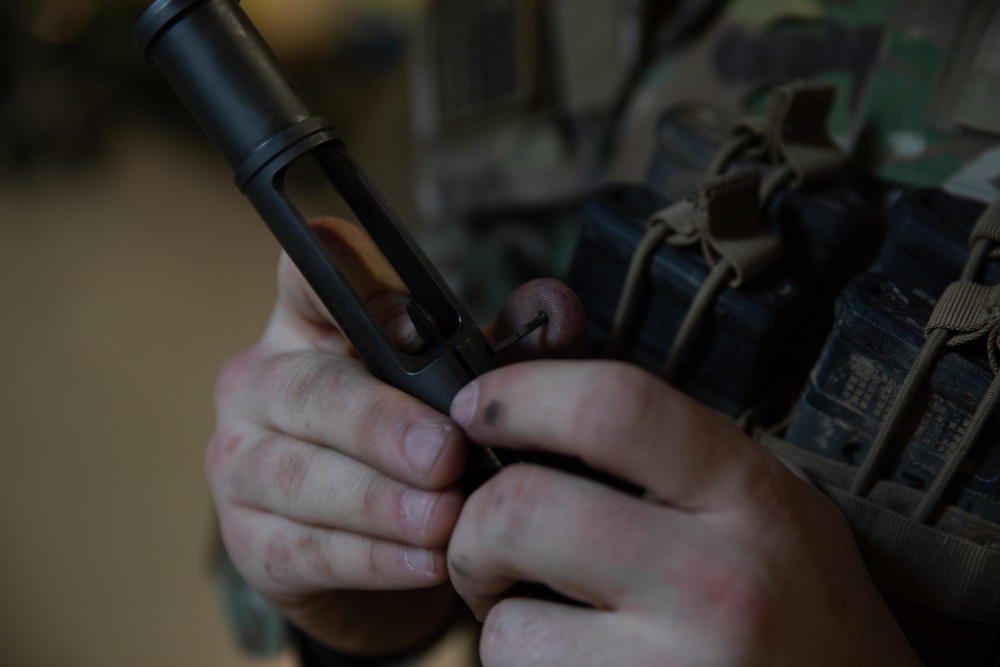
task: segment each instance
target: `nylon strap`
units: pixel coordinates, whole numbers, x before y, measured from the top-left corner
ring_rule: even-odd
[[[617,306],[608,340],[605,346],[604,355],[608,358],[618,358],[627,337],[632,331],[642,285],[646,279],[653,257],[668,235],[672,233],[675,226],[684,226],[693,225],[693,217],[698,214],[692,201],[686,200],[660,211],[647,222],[646,232],[634,251]]]
[[[737,287],[766,270],[781,256],[782,248],[781,241],[764,227],[758,217],[760,176],[756,170],[747,169],[716,177],[697,187],[691,200],[678,203],[654,213],[647,222],[647,229],[633,256],[619,301],[605,353],[608,357],[616,357],[632,327],[641,285],[646,278],[653,255],[663,242],[675,246],[700,245],[704,257],[711,269],[712,280],[706,282],[685,318],[686,324],[673,341],[673,350],[686,348],[695,328],[690,322],[696,323],[725,283],[724,278],[731,275],[729,286]],[[675,351],[668,354],[668,359],[677,355]]]
[[[669,224],[673,232],[664,239],[667,244],[677,246],[699,244],[706,261],[713,267],[723,261],[730,263],[734,275],[728,285],[736,287],[759,275],[773,264],[781,255],[781,241],[764,227],[758,216],[760,175],[756,170],[747,169],[717,177],[697,187],[692,202],[695,212],[693,216],[662,215],[655,213],[650,220],[650,225]]]
[[[949,285],[939,300],[924,329],[926,336],[937,330],[944,330],[950,333],[947,345],[956,346],[986,336],[989,360],[995,374],[1000,367],[997,347],[1000,340],[1000,286],[986,286],[966,280],[960,280]]]
[[[1000,237],[1000,201],[987,209],[976,222],[970,236],[971,249],[958,282],[947,288],[935,308],[924,331],[925,341],[894,399],[850,490],[852,494],[863,495],[874,480],[878,467],[885,455],[905,415],[915,399],[924,380],[938,356],[947,344],[956,345],[979,336],[971,336],[973,330],[980,330],[979,335],[986,333],[983,322],[976,323],[983,315],[976,305],[984,295],[973,295],[969,288],[954,287],[962,283],[969,283],[979,271]],[[996,374],[996,335],[988,346],[991,364]],[[987,400],[977,408],[994,410]],[[956,331],[962,338],[949,343]],[[921,508],[924,518],[932,508]],[[946,471],[949,465],[946,460]]]
[[[977,220],[970,235],[970,246],[975,247],[979,241],[992,241],[989,256],[995,259],[1000,257],[1000,199],[989,206],[981,215]]]
[[[690,304],[659,371],[661,376],[668,380],[673,379],[680,365],[681,360],[693,341],[698,325],[722,288],[727,275],[732,271],[732,266],[728,260],[725,260],[713,267]]]
[[[967,280],[959,280],[948,286],[937,303],[924,329],[926,340],[895,399],[850,490],[855,495],[863,494],[874,478],[878,465],[885,454],[903,416],[913,401],[923,381],[943,347],[960,345],[985,336],[991,365],[996,375],[998,367],[997,345],[1000,338],[1000,286],[987,287]],[[914,520],[925,522],[936,508],[959,468],[1000,403],[1000,376],[995,376],[956,447],[946,457],[944,464],[913,515]]]
[[[948,345],[954,346],[985,336],[987,340],[987,350],[994,377],[957,445],[947,458],[913,515],[914,521],[926,521],[936,508],[964,460],[1000,404],[1000,380],[997,350],[1000,333],[1000,286],[989,287],[963,280],[949,285],[931,316],[925,328],[925,334],[930,335],[939,331],[955,332],[948,338]]]
[[[669,380],[673,379],[683,358],[694,339],[697,327],[723,287],[727,275],[734,275],[728,284],[735,288],[763,272],[777,261],[782,251],[781,240],[766,230],[756,214],[759,208],[760,177],[758,170],[749,169],[718,177],[696,189],[696,198],[704,197],[706,214],[695,217],[693,233],[686,235],[677,234],[666,238],[666,243],[674,245],[700,243],[703,255],[712,269],[688,308],[660,369],[661,376]]]
[[[961,464],[966,458],[1000,404],[1000,375],[994,375],[987,392],[980,402],[961,439],[952,452],[948,454],[944,464],[912,515],[913,521],[926,522],[937,508],[958,471]]]
[[[876,436],[850,488],[851,494],[864,495],[875,478],[878,468],[889,448],[899,427],[916,397],[923,382],[948,340],[948,332],[940,329],[926,339],[889,408]]]
[[[785,184],[798,187],[805,183],[817,182],[838,174],[847,165],[847,156],[834,142],[827,131],[828,123],[835,101],[836,90],[833,86],[799,82],[775,88],[772,104],[767,114],[745,118],[734,129],[732,138],[716,153],[706,173],[706,179],[720,174],[741,154],[753,159],[763,159],[778,168],[778,173],[769,176],[761,201],[766,201],[777,188]]]

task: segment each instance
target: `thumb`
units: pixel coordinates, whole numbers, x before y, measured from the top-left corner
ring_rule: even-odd
[[[587,320],[584,307],[578,296],[566,285],[554,279],[540,279],[526,283],[513,292],[507,299],[492,326],[488,327],[487,334],[495,344],[537,317],[540,312],[546,313],[546,321],[536,330],[518,341],[509,352],[509,362],[539,358],[565,357],[577,354],[583,342]]]

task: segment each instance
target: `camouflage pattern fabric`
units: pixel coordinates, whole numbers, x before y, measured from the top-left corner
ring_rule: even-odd
[[[658,116],[663,110],[683,102],[698,102],[728,114],[757,113],[766,107],[769,91],[775,84],[805,80],[835,84],[841,95],[830,128],[836,138],[853,152],[858,170],[893,184],[942,187],[959,196],[990,202],[1000,196],[1000,102],[1000,6],[992,0],[960,0],[944,3],[933,0],[734,0],[700,39],[682,51],[665,53],[647,72],[618,135],[620,148],[610,164],[609,179],[641,180],[649,164]]]
[[[763,112],[775,85],[800,80],[834,84],[840,91],[829,129],[838,142],[853,153],[856,170],[891,184],[941,187],[953,194],[989,203],[1000,195],[1000,86],[1000,7],[991,0],[764,0],[693,0],[659,27],[658,54],[642,69],[606,154],[600,116],[555,118],[536,107],[461,142],[437,141],[425,146],[428,158],[422,170],[421,199],[429,203],[425,238],[448,278],[479,315],[493,311],[499,298],[526,277],[566,274],[566,241],[573,236],[575,204],[581,194],[602,181],[646,182],[681,197],[691,182],[658,183],[652,171],[658,149],[676,157],[684,152],[661,133],[663,113],[716,114],[708,123],[726,129],[742,115]],[[706,15],[719,4],[724,6],[698,35],[686,33],[700,24],[687,20],[698,4]]]
[[[657,188],[654,159],[670,138],[659,135],[663,114],[683,106],[694,116],[709,108],[726,127],[741,116],[766,110],[773,86],[799,80],[833,84],[839,91],[830,129],[837,142],[851,151],[857,171],[891,184],[941,187],[954,194],[987,202],[1000,196],[1000,48],[1000,5],[991,0],[792,0],[686,0],[647,41],[657,49],[635,76],[620,117],[612,115],[615,100],[607,98],[605,108],[584,116],[558,115],[537,105],[473,132],[463,132],[459,142],[440,132],[430,139],[424,132],[418,196],[426,218],[420,236],[446,276],[479,316],[494,310],[498,298],[527,277],[566,274],[566,240],[573,237],[575,205],[587,190],[607,181],[647,182]],[[615,119],[610,141],[601,126]],[[691,15],[715,17],[709,22],[690,20]],[[687,183],[666,184],[673,191]],[[666,146],[672,156],[684,151]]]
[[[897,4],[869,92],[858,151],[874,168],[874,174],[892,181],[925,186],[940,186],[953,194],[986,202],[1000,197],[1000,130],[996,105],[986,112],[984,106],[1000,100],[1000,53],[1000,5],[990,0],[956,0],[946,3],[923,1]]]
[[[769,91],[776,85],[802,79],[836,85],[839,100],[831,121],[831,131],[841,144],[849,144],[852,123],[877,56],[893,0],[850,0],[823,2],[815,0],[733,0],[703,34],[681,49],[667,50],[643,72],[643,79],[616,134],[618,148],[610,162],[606,177],[611,180],[641,181],[652,156],[650,142],[662,113],[681,104],[703,106],[727,118],[727,122],[746,114],[763,112],[769,102]]]

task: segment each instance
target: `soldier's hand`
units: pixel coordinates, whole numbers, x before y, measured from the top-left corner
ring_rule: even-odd
[[[445,548],[464,498],[454,486],[467,456],[464,434],[448,417],[373,378],[288,258],[283,256],[279,271],[279,297],[263,337],[256,345],[226,363],[216,385],[217,427],[207,449],[206,467],[227,552],[248,583],[307,633],[341,651],[358,654],[390,654],[421,643],[447,624],[458,597],[446,582]],[[404,286],[361,230],[342,220],[315,220],[314,227],[375,314],[404,349],[421,345],[406,315]],[[549,312],[550,324],[520,343],[521,354],[556,353],[579,342],[583,323],[582,309],[566,287],[545,280],[526,286],[512,296],[498,323],[498,335],[534,317],[539,309]]]
[[[517,466],[504,470],[472,494],[462,510],[447,554],[452,583],[484,624],[480,650],[486,667],[549,665],[901,665],[918,663],[868,576],[842,514],[824,495],[716,414],[636,368],[617,363],[540,361],[513,365],[486,374],[458,394],[451,414],[475,442],[514,448],[539,448],[579,456],[592,467],[632,482],[648,491],[641,499],[581,478],[537,466]],[[578,606],[507,596],[515,581],[538,582],[585,604]]]

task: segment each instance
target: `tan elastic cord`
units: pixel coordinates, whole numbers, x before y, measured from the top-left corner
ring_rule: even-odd
[[[840,173],[847,164],[847,156],[834,142],[828,132],[827,126],[835,102],[836,90],[833,86],[799,82],[776,88],[771,106],[766,115],[746,118],[737,125],[730,140],[717,152],[706,172],[706,179],[722,173],[741,154],[753,159],[762,159],[775,166],[777,173],[773,173],[765,180],[760,201],[765,204],[778,188],[786,184],[796,188],[805,183],[821,181]]]
[[[632,258],[618,303],[609,337],[604,349],[605,358],[619,358],[626,338],[631,332],[642,284],[646,279],[653,256],[669,235],[676,233],[675,229],[687,227],[693,228],[693,218],[697,213],[693,202],[687,200],[657,212],[647,222],[646,233],[637,246]]]
[[[949,331],[955,333],[947,343],[952,346],[969,342],[983,336],[987,338],[988,356],[995,376],[958,444],[950,454],[912,517],[916,521],[925,522],[937,506],[962,463],[1000,403],[1000,377],[997,373],[1000,366],[997,349],[1000,338],[1000,286],[987,287],[970,281],[958,281],[948,287],[939,304],[944,306],[935,310],[925,328],[925,332]]]
[[[925,327],[925,343],[904,382],[850,490],[852,494],[861,495],[866,493],[875,476],[876,468],[884,456],[903,416],[913,400],[924,379],[944,345],[955,346],[986,336],[991,367],[997,373],[998,363],[997,345],[1000,338],[1000,286],[987,287],[967,280],[959,280],[946,288]],[[951,453],[913,516],[916,521],[926,521],[940,501],[958,469],[1000,401],[1000,381],[995,377],[959,443]]]
[[[896,396],[849,491],[857,495],[865,494],[873,481],[878,467],[925,378],[938,356],[949,340],[947,327],[936,326],[932,328],[925,328],[925,341]],[[993,249],[1000,239],[1000,202],[996,202],[979,217],[970,234],[971,249],[959,281],[971,281],[980,270],[988,256],[993,256],[1000,248]],[[940,308],[946,314],[945,320],[950,319],[954,307],[945,303],[943,295],[931,317],[932,321]]]
[[[662,377],[669,380],[674,377],[682,359],[693,341],[698,324],[723,287],[727,278],[733,269],[732,265],[728,260],[724,259],[713,267],[699,289],[687,310],[659,372]]]
[[[982,255],[987,255],[993,259],[1000,258],[1000,199],[990,205],[980,216],[977,220],[970,235],[969,242],[973,252]],[[984,257],[980,257],[978,261],[981,262]],[[966,277],[971,280],[974,276]],[[980,266],[977,262],[976,269]]]
[[[850,489],[850,493],[857,495],[865,495],[873,482],[878,468],[888,449],[905,415],[915,399],[924,379],[947,342],[949,333],[945,330],[937,330],[927,337],[916,358],[911,366],[886,415],[863,463]]]
[[[698,187],[690,201],[681,202],[656,213],[648,220],[646,234],[639,244],[631,262],[605,351],[606,356],[617,357],[633,327],[638,296],[653,256],[662,243],[678,246],[700,244],[704,257],[711,268],[710,279],[701,287],[684,320],[697,322],[706,307],[726,282],[735,287],[764,271],[780,256],[782,242],[764,228],[757,216],[758,206],[759,172],[749,169],[718,177]],[[674,357],[689,344],[694,328],[690,323],[675,338],[668,359]]]
[[[660,370],[661,375],[668,380],[673,378],[694,337],[698,324],[730,277],[729,286],[735,288],[762,273],[776,262],[782,253],[782,242],[764,227],[756,213],[759,208],[759,172],[752,168],[717,178],[698,188],[705,201],[706,215],[695,217],[695,230],[705,258],[711,270],[689,307]]]
[[[753,146],[760,142],[760,135],[740,128],[714,153],[712,159],[703,176],[701,181],[707,181],[724,173],[730,164]]]
[[[924,495],[919,506],[915,510],[911,518],[920,523],[926,523],[938,506],[962,463],[979,437],[1000,403],[1000,374],[995,374],[985,394],[958,444],[949,454],[931,486]]]

